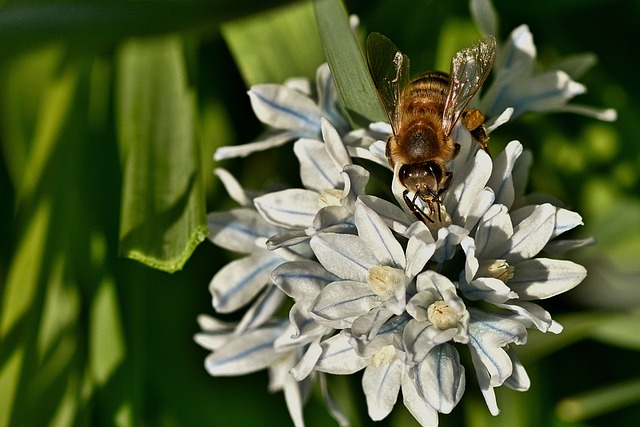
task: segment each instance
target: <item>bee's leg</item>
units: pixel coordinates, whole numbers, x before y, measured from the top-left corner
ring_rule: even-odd
[[[416,218],[424,223],[430,222],[433,223],[435,222],[427,215],[417,206],[415,202],[418,196],[417,192],[411,200],[408,196],[409,191],[404,189],[403,195],[403,199],[405,203],[416,217]]]
[[[445,176],[446,176],[445,180],[442,186],[438,189],[437,198],[439,199],[449,188],[452,182],[453,174],[451,171],[447,172]]]
[[[390,135],[387,140],[385,147],[385,155],[387,158],[391,169],[393,170],[394,168],[394,163],[393,158],[391,154],[391,146],[396,143],[395,142],[395,137],[392,135]]]
[[[472,136],[485,152],[490,155],[487,142],[490,139],[483,124],[485,117],[479,110],[472,109],[464,112],[462,116],[465,127],[469,130]]]

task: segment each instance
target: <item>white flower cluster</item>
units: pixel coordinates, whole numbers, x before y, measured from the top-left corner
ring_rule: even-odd
[[[208,215],[211,242],[223,248],[246,255],[221,268],[210,283],[214,309],[220,314],[245,310],[241,321],[230,323],[203,314],[199,319],[202,330],[194,339],[212,352],[204,363],[210,375],[240,375],[268,368],[272,390],[283,390],[294,425],[303,426],[302,406],[314,381],[318,380],[331,413],[342,426],[348,421],[328,392],[325,374],[346,375],[363,370],[362,385],[371,419],[381,420],[391,412],[401,389],[404,405],[422,425],[437,426],[439,413],[451,412],[465,391],[465,368],[460,361],[459,351],[469,352],[477,380],[492,415],[499,412],[493,388],[504,385],[517,390],[527,390],[530,381],[513,348],[526,342],[529,328],[558,333],[562,329],[536,301],[568,291],[585,279],[586,269],[570,261],[541,257],[590,243],[557,238],[582,223],[580,215],[548,203],[529,203],[523,191],[531,158],[515,140],[493,160],[475,144],[464,126],[456,127],[454,138],[463,148],[449,167],[454,180],[441,201],[448,221],[426,225],[396,203],[365,193],[370,172],[351,161],[354,156],[387,165],[381,136],[370,130],[350,130],[338,112],[336,92],[327,65],[319,67],[316,91],[297,80],[281,85],[258,85],[249,92],[256,116],[272,128],[262,140],[244,146],[226,147],[217,152],[216,158],[245,155],[296,140],[292,147],[299,161],[303,187],[262,194],[247,193],[229,173],[221,169],[216,172],[240,208]],[[526,27],[517,28],[502,48],[504,52],[519,52],[496,62],[496,78],[479,104],[495,118],[489,131],[522,111],[558,110],[583,89],[562,71],[532,75],[513,71],[535,61],[535,48]],[[496,20],[487,1],[472,1],[472,10],[482,30]],[[552,76],[572,82],[565,85],[538,85]],[[283,307],[289,307],[288,318],[278,317]]]

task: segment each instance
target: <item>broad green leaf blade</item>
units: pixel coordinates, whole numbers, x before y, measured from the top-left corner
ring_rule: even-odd
[[[315,77],[316,68],[324,61],[324,55],[316,27],[312,3],[304,2],[267,12],[248,18],[222,25],[222,33],[243,76],[245,83],[249,86],[260,83],[281,83],[286,79],[292,77]],[[255,47],[259,42],[259,48]]]
[[[327,60],[331,69],[343,105],[353,125],[364,126],[373,121],[387,121],[386,116],[381,105],[362,52],[350,27],[348,18],[342,2],[338,0],[314,0],[318,28]]]
[[[170,2],[159,0],[145,1],[84,1],[68,3],[54,2],[26,3],[22,2],[6,5],[0,8],[0,37],[3,41],[0,52],[19,48],[36,43],[48,42],[56,38],[69,40],[84,45],[92,46],[116,42],[131,36],[166,34],[172,32],[192,30],[210,31],[221,22],[265,10],[272,7],[290,2],[292,0],[211,0]]]
[[[187,85],[187,78],[180,38],[169,37],[149,40],[132,40],[123,45],[119,53],[117,68],[117,85],[116,114],[123,175],[119,254],[171,273],[180,270],[195,248],[207,236],[202,178],[198,167],[200,163],[194,135],[194,97]]]

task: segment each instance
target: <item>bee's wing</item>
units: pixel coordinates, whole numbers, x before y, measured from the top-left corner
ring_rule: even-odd
[[[496,53],[496,39],[492,36],[486,36],[472,45],[456,53],[451,63],[450,89],[446,100],[443,118],[443,127],[445,134],[449,135],[470,101],[480,88],[486,79],[493,66]]]
[[[370,72],[387,116],[395,134],[399,131],[402,120],[401,113],[402,115],[403,92],[409,82],[409,58],[401,52],[398,49],[388,38],[376,32],[369,34],[367,41],[367,56]]]

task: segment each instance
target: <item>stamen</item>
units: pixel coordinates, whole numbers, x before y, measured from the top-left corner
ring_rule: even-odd
[[[397,288],[403,284],[405,280],[405,276],[403,270],[387,266],[373,266],[368,271],[367,283],[376,294],[385,300],[391,298],[395,293]]]
[[[444,301],[436,301],[429,306],[427,310],[427,319],[437,328],[441,330],[449,329],[454,327],[459,323],[462,316]]]
[[[511,266],[503,259],[491,259],[487,260],[480,260],[480,263],[477,274],[478,277],[491,277],[499,279],[506,284],[514,275],[515,268]]]

